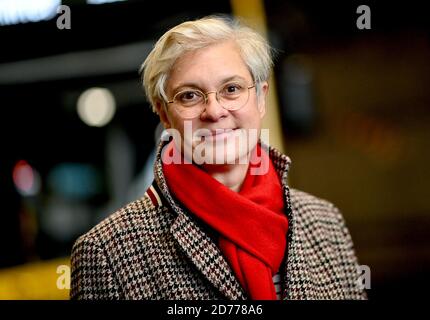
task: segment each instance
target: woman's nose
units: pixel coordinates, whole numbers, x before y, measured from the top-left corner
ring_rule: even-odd
[[[228,110],[222,107],[217,98],[217,96],[216,92],[208,92],[205,106],[205,110],[203,112],[201,116],[202,120],[209,120],[216,121],[223,117],[224,117],[228,114]]]

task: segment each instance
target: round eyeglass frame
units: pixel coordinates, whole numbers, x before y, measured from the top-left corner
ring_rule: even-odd
[[[192,91],[196,91],[201,93],[204,98],[204,104],[202,105],[206,106],[208,102],[208,95],[212,93],[215,93],[217,102],[225,109],[231,111],[236,111],[240,109],[244,106],[246,105],[249,100],[249,90],[255,87],[256,87],[256,83],[254,83],[250,86],[246,86],[247,92],[247,98],[245,102],[240,107],[236,108],[229,108],[225,107],[222,103],[221,104],[218,97],[218,93],[220,90],[204,92],[201,90],[197,89],[193,89]],[[177,96],[183,93],[192,90],[183,90],[176,93],[171,100],[166,101],[167,104],[173,104],[176,102],[175,100]],[[196,115],[191,116],[187,117],[183,117],[190,119],[198,117],[204,111],[206,107],[202,108],[202,109],[200,113],[196,113]],[[182,117],[182,112],[177,109],[179,108],[174,108],[176,112],[178,112]],[[187,107],[190,109],[193,107]]]

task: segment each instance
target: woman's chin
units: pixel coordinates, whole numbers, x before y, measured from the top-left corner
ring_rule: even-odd
[[[229,133],[225,136],[220,136],[215,139],[203,137],[199,139],[190,140],[184,141],[184,146],[187,146],[184,151],[188,159],[193,159],[193,162],[199,165],[205,164],[210,165],[220,165],[243,164],[247,164],[249,159],[249,153],[255,146],[258,140],[258,136],[254,137],[248,134],[247,130],[243,129],[234,130],[234,134]]]

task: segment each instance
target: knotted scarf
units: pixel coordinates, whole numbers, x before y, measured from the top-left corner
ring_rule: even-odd
[[[187,209],[219,233],[218,246],[234,272],[237,278],[251,299],[256,300],[276,300],[276,294],[272,276],[277,273],[283,258],[286,246],[286,235],[288,228],[288,220],[284,213],[283,191],[279,178],[267,153],[257,144],[251,153],[251,157],[257,157],[262,160],[258,165],[268,164],[268,173],[260,175],[251,174],[251,168],[257,166],[250,161],[246,176],[239,192],[235,192],[216,180],[196,164],[182,163],[176,163],[166,164],[163,160],[163,171],[170,191]],[[173,154],[174,144],[172,140],[163,154],[167,156]]]

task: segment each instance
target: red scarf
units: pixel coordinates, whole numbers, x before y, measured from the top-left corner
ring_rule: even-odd
[[[188,210],[206,223],[220,234],[219,241],[219,247],[234,271],[237,278],[252,300],[277,300],[272,276],[277,273],[283,258],[286,246],[286,235],[288,227],[288,220],[284,213],[283,191],[279,178],[267,153],[258,144],[252,153],[253,157],[260,153],[262,161],[269,162],[269,169],[267,174],[261,175],[250,175],[250,168],[257,165],[249,165],[248,171],[240,191],[237,193],[226,187],[196,165],[192,164],[166,164],[163,160],[163,171],[170,191]],[[174,146],[173,140],[162,155],[166,156],[172,155]]]

